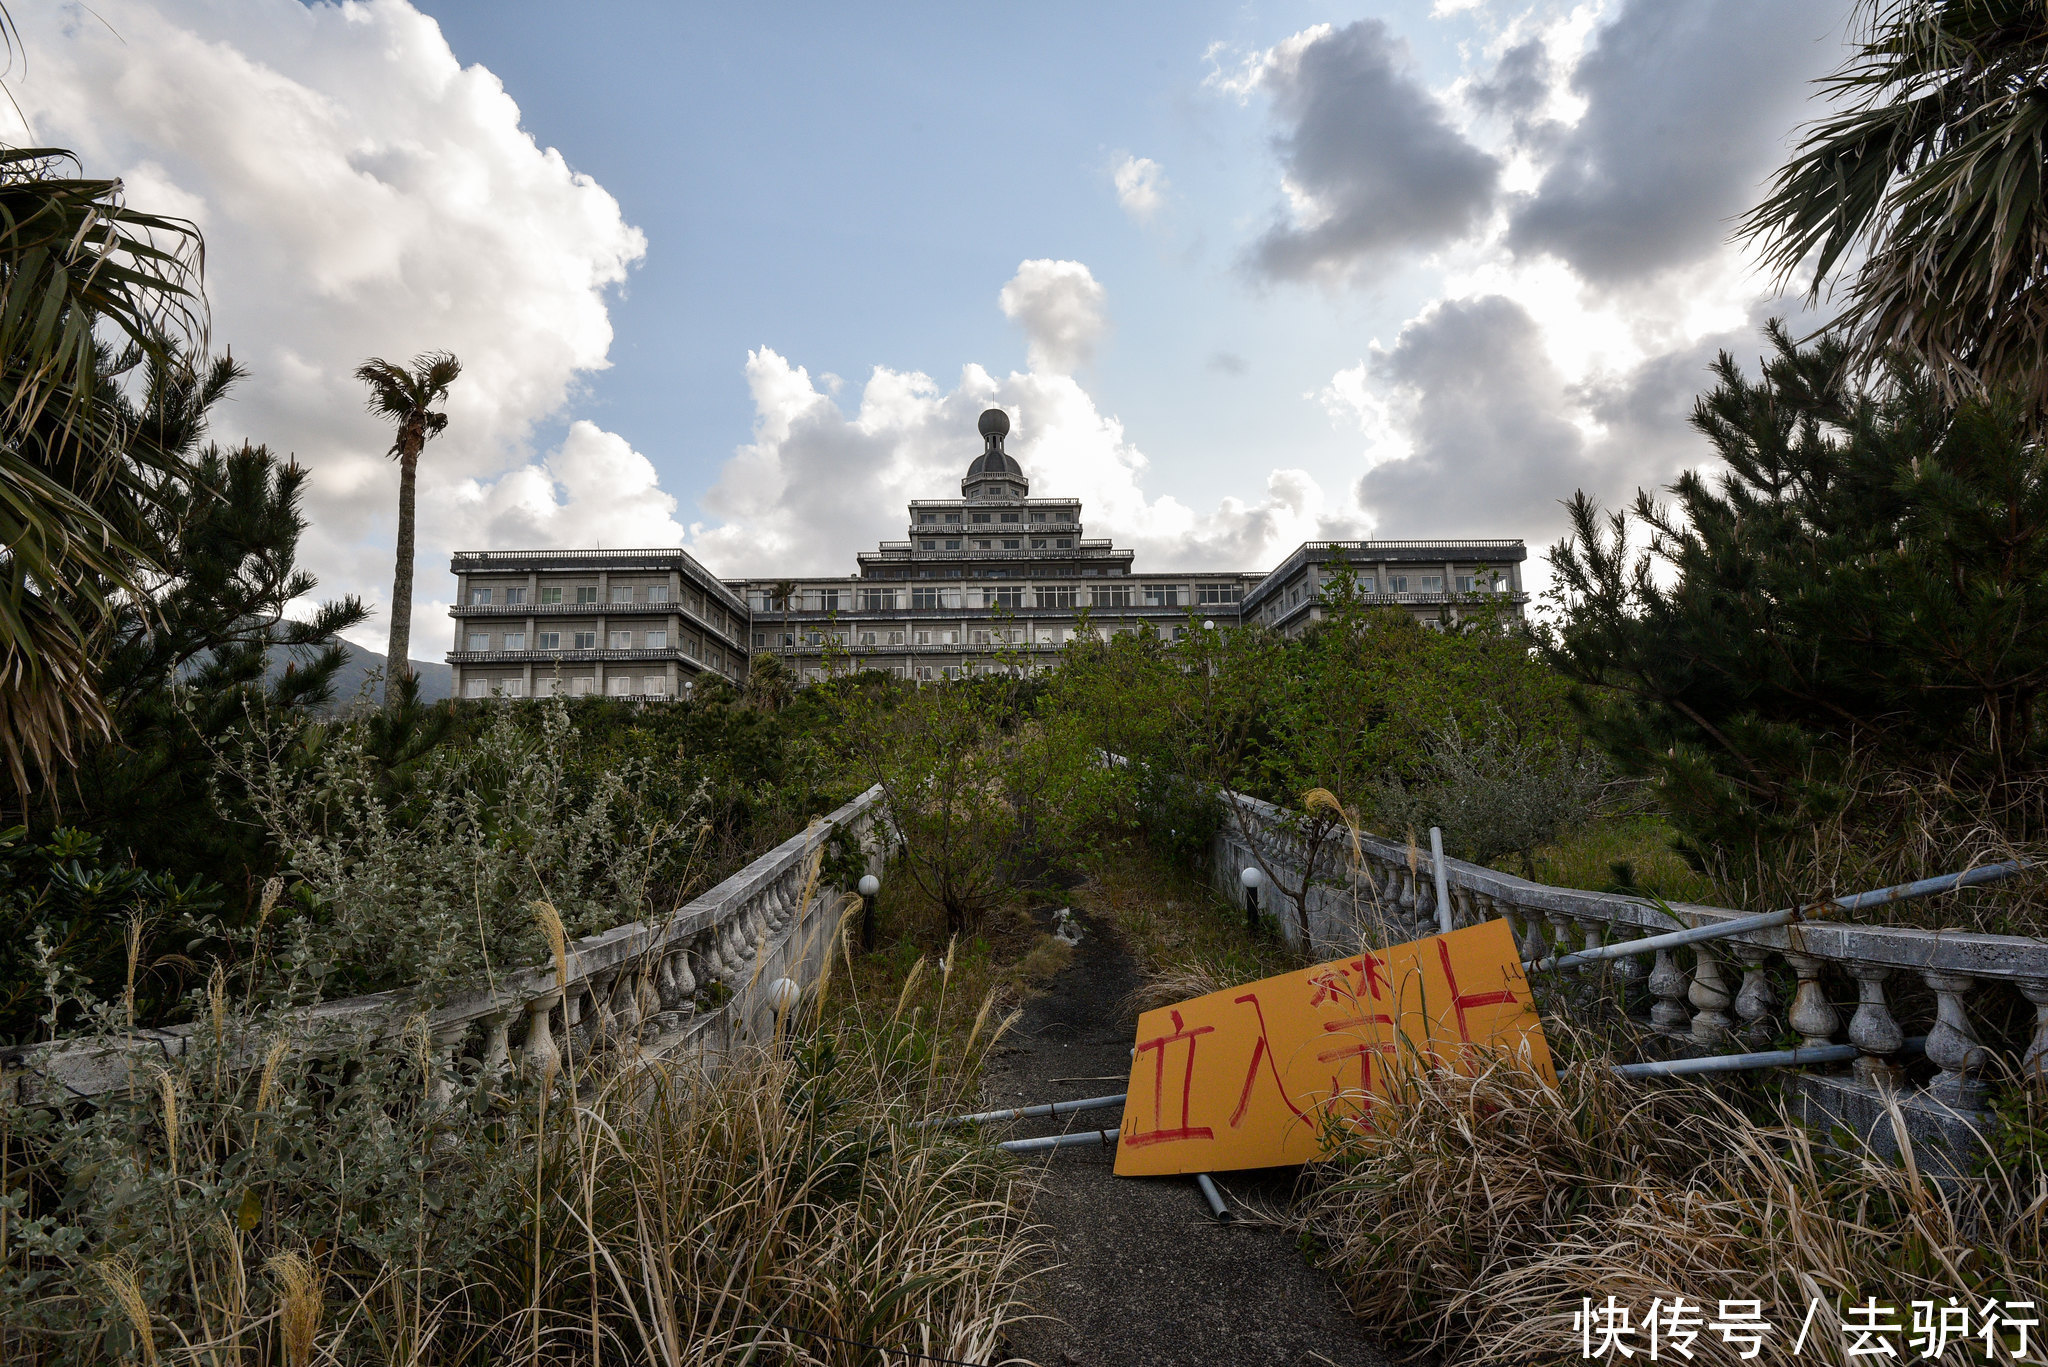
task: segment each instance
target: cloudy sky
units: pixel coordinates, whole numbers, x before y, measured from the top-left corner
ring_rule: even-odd
[[[719,574],[851,572],[854,551],[900,532],[906,499],[950,494],[975,449],[974,414],[1001,403],[1036,492],[1084,497],[1089,530],[1137,547],[1141,568],[1265,568],[1306,536],[1524,536],[1539,553],[1559,532],[1558,500],[1582,487],[1611,502],[1703,459],[1683,420],[1717,348],[1753,359],[1761,320],[1791,311],[1728,238],[1844,50],[1848,0],[1328,3],[761,6],[490,0],[303,4],[296,0],[95,0],[14,7],[26,52],[10,74],[12,138],[75,148],[91,173],[123,176],[134,206],[191,217],[205,230],[215,338],[254,372],[217,433],[294,452],[315,474],[306,560],[327,589],[387,605],[395,471],[349,371],[364,357],[450,348],[465,362],[449,429],[424,462],[414,653],[434,657],[448,636],[446,552],[468,547],[687,545]]]

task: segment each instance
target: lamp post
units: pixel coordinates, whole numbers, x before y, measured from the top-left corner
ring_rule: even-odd
[[[1245,891],[1245,904],[1248,934],[1256,938],[1259,927],[1259,900],[1258,891],[1265,880],[1264,872],[1255,866],[1248,866],[1240,872],[1240,882]]]
[[[865,874],[858,881],[857,888],[862,900],[861,937],[863,952],[873,949],[875,900],[880,886],[878,878],[872,874]]]

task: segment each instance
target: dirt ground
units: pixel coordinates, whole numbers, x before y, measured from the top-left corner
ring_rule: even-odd
[[[1009,1346],[1016,1357],[1048,1367],[1201,1367],[1329,1364],[1333,1367],[1380,1367],[1391,1362],[1344,1307],[1332,1279],[1309,1264],[1290,1232],[1258,1212],[1283,1208],[1296,1175],[1290,1170],[1216,1178],[1239,1222],[1218,1224],[1191,1178],[1118,1179],[1111,1149],[1085,1145],[1040,1156],[1044,1181],[1031,1215],[1050,1237],[1049,1267],[1038,1280],[1036,1302],[1044,1317],[1016,1327]],[[1124,1091],[1135,1024],[1126,1002],[1137,981],[1134,962],[1103,926],[1077,912],[1085,931],[1073,963],[1033,999],[990,1067],[984,1086],[989,1109]],[[1003,1128],[1003,1139],[1116,1126],[1121,1114],[1113,1108],[1050,1121],[1020,1122]],[[1050,907],[1036,914],[1050,928]]]

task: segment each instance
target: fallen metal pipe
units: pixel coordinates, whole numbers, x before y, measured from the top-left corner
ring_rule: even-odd
[[[1114,1147],[1120,1134],[1120,1127],[1103,1130],[1071,1132],[1062,1135],[1004,1141],[995,1147],[1007,1152],[1021,1153],[1060,1149],[1099,1142],[1103,1147]]]
[[[918,1122],[917,1127],[949,1127],[971,1124],[994,1123],[1036,1117],[1060,1116],[1083,1111],[1124,1104],[1127,1094],[1111,1095],[1041,1104],[951,1117],[930,1119]]]
[[[1433,826],[1429,830],[1439,933],[1448,935],[1454,928],[1453,910],[1449,895],[1447,872],[1440,828]]]
[[[1696,1075],[1852,1061],[1862,1052],[1853,1044],[1796,1047],[1792,1049],[1614,1065],[1615,1076],[1632,1079]],[[1906,1038],[1900,1053],[1911,1054],[1925,1051],[1926,1036]]]
[[[1234,1213],[1227,1207],[1219,1190],[1208,1173],[1195,1173],[1195,1180],[1207,1202],[1215,1219],[1220,1223],[1230,1223],[1235,1221]]]
[[[1852,895],[1802,908],[1792,908],[1708,924],[1634,940],[1624,941],[1523,964],[1526,971],[1570,968],[1788,924],[1795,921],[1923,897],[1998,881],[2035,866],[2033,861],[2010,861]]]

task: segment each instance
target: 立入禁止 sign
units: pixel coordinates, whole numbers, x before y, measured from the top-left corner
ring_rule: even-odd
[[[1315,1158],[1335,1127],[1370,1125],[1370,1111],[1406,1070],[1437,1066],[1469,1071],[1502,1058],[1554,1081],[1552,1064],[1509,926],[1498,920],[1383,950],[1362,953],[1148,1012],[1140,1018],[1114,1172],[1126,1176],[1219,1171],[1299,1163]]]

